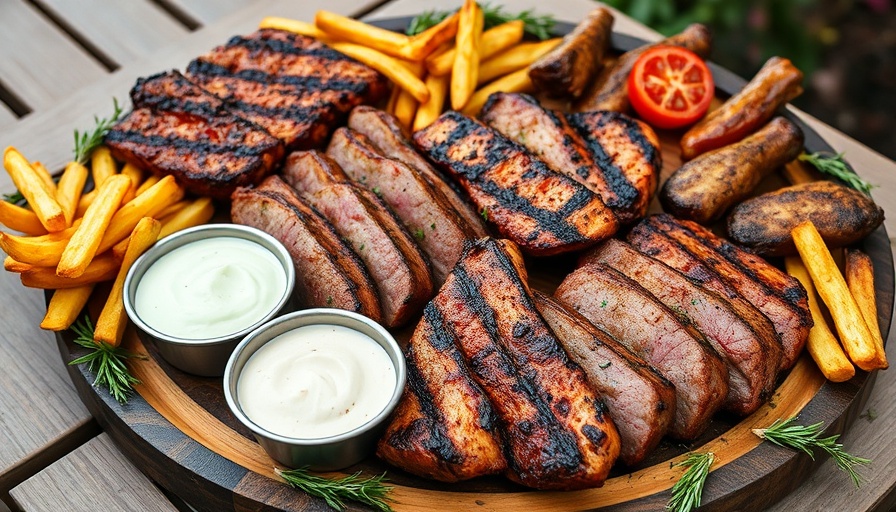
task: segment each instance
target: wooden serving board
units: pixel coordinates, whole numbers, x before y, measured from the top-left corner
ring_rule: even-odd
[[[388,470],[395,510],[467,510],[526,511],[588,509],[631,511],[662,510],[683,469],[674,466],[689,451],[712,451],[717,457],[703,494],[703,504],[707,510],[762,510],[799,486],[826,457],[817,459],[761,441],[750,431],[798,414],[800,424],[825,423],[827,435],[843,433],[858,416],[872,388],[876,374],[859,371],[851,381],[838,384],[827,382],[806,352],[792,370],[782,377],[772,400],[746,419],[718,414],[705,435],[689,445],[665,442],[643,463],[634,468],[615,467],[603,488],[566,492],[542,492],[525,489],[497,476],[455,484],[445,484],[422,479],[390,467],[373,457],[339,474],[361,471],[371,476]],[[261,510],[294,511],[330,510],[324,502],[289,487],[274,475],[275,464],[226,408],[221,379],[190,376],[168,365],[151,345],[144,345],[129,327],[123,347],[145,358],[131,360],[132,371],[142,382],[126,405],[119,404],[104,390],[91,387],[95,376],[82,365],[67,367],[82,401],[123,451],[146,475],[200,511]],[[885,340],[889,332],[894,296],[894,271],[889,239],[882,225],[860,245],[873,258],[879,322]],[[527,261],[532,286],[550,293],[574,265],[571,257]],[[664,165],[661,182],[680,165],[677,142],[681,133],[661,133]],[[711,64],[718,92],[727,96],[740,89],[746,81]],[[832,151],[825,141],[795,116],[784,114],[804,130],[807,151]],[[83,354],[85,350],[73,343],[71,331],[56,336],[65,363]],[[645,43],[640,39],[614,34],[613,47],[621,52]],[[378,22],[387,28],[400,29],[410,20],[406,18]],[[784,183],[779,176],[762,183],[761,189],[777,188]],[[558,32],[567,33],[573,25],[559,24]],[[395,335],[406,340],[411,327]],[[349,509],[360,509],[357,503],[348,502]],[[660,210],[654,199],[653,211]]]

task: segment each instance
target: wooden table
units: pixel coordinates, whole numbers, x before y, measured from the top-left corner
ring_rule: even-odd
[[[447,5],[423,0],[259,0],[132,0],[125,2],[46,0],[1,0],[0,9],[0,131],[0,145],[16,145],[27,157],[38,158],[52,169],[59,169],[71,156],[73,127],[90,128],[94,115],[106,115],[112,111],[111,97],[125,99],[136,77],[176,67],[182,68],[189,59],[227,40],[231,35],[251,32],[265,14],[310,20],[319,8],[370,19],[407,15]],[[37,326],[45,308],[42,293],[21,287],[16,276],[4,272],[0,274],[0,293],[5,299],[0,316],[0,499],[12,510],[185,510],[179,498],[165,495],[126,458],[96,424],[75,393],[51,333],[43,332]],[[856,422],[842,440],[850,452],[873,459],[873,465],[864,471],[867,482],[858,490],[831,464],[824,464],[802,487],[779,502],[772,510],[892,510],[896,502],[896,373],[888,370],[879,374],[864,417]],[[896,212],[896,164],[805,114],[801,114],[838,151],[843,151],[859,172],[877,186],[873,197],[888,212]],[[504,1],[512,11],[531,7],[554,14],[558,20],[577,21],[595,5],[590,0]],[[619,14],[615,29],[651,40],[658,34]],[[13,188],[4,172],[0,178],[0,192],[10,192]],[[885,221],[889,233],[896,233],[896,221]],[[894,347],[893,333],[887,346]]]

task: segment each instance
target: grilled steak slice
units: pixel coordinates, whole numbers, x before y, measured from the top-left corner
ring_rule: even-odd
[[[272,235],[284,244],[290,253],[296,268],[296,291],[302,307],[332,307],[361,313],[377,321],[382,319],[380,305],[372,282],[361,261],[341,240],[330,224],[300,198],[294,190],[277,176],[271,176],[255,189],[238,188],[232,196],[231,217],[233,222],[258,228]]]
[[[701,333],[685,322],[653,295],[635,282],[612,268],[602,264],[586,263],[567,276],[555,292],[555,297],[575,309],[596,326],[615,338],[658,370],[675,386],[675,417],[669,432],[670,437],[685,440],[697,439],[706,429],[713,414],[722,407],[728,394],[728,370],[721,357],[709,344]]]
[[[401,162],[384,157],[378,153],[363,135],[346,128],[340,128],[334,133],[326,153],[356,182],[380,196],[402,222],[429,258],[436,285],[441,284],[462,253],[464,240],[474,237],[452,207],[415,171]]]
[[[347,181],[347,177],[336,163],[324,154],[312,150],[291,153],[283,170],[283,177],[306,200],[331,223],[345,243],[349,245],[364,263],[376,285],[383,310],[383,322],[388,328],[402,325],[419,312],[433,293],[433,283],[428,263],[420,250],[394,216],[376,195]]]
[[[538,292],[534,292],[535,304],[543,318],[554,333],[571,359],[583,368],[593,389],[601,396],[619,433],[621,444],[620,459],[627,465],[632,466],[640,462],[655,448],[671,426],[675,416],[675,387],[655,369],[611,336],[597,328],[586,319],[565,305]]]
[[[484,392],[474,380],[453,339],[447,332],[442,314],[431,302],[424,310],[423,317],[417,326],[405,352],[407,363],[407,385],[390,423],[378,444],[377,453],[380,458],[411,473],[445,482],[454,482],[484,475],[503,472],[507,466],[498,432],[498,421],[492,406]]]
[[[660,142],[656,134],[651,127],[622,113],[609,111],[591,111],[565,115],[569,123],[586,143],[593,159],[601,169],[608,183],[618,197],[619,209],[628,212],[621,217],[626,221],[644,216],[657,189],[662,162]]]
[[[553,171],[523,148],[480,122],[452,110],[443,114],[428,127],[414,134],[414,143],[439,167],[459,180],[478,208],[498,229],[503,236],[514,241],[525,251],[533,255],[551,255],[583,248],[612,236],[618,229],[618,220],[598,196],[579,183],[559,173]]]
[[[260,127],[230,113],[217,98],[201,89],[175,70],[138,80],[131,92],[135,109],[106,133],[104,142],[110,149],[115,157],[161,175],[173,175],[184,188],[195,194],[224,199],[237,187],[259,183],[283,157],[283,145]]]
[[[475,210],[472,204],[462,197],[451,185],[443,175],[434,169],[426,159],[416,151],[406,133],[395,117],[384,111],[364,105],[354,108],[349,116],[348,123],[349,128],[365,136],[372,145],[385,157],[400,161],[419,172],[437,191],[441,192],[467,224],[477,238],[482,237],[488,234],[482,219]]]
[[[773,324],[783,347],[782,369],[788,369],[794,365],[806,342],[812,322],[805,300],[802,307],[791,297],[780,295],[750,271],[730,260],[722,253],[710,246],[710,240],[717,245],[723,241],[710,231],[692,222],[678,220],[666,213],[650,217],[634,228],[629,235],[629,242],[640,251],[660,260],[698,282],[706,288],[721,294],[732,302],[748,301],[766,316]],[[799,284],[795,282],[789,288],[796,288]]]
[[[518,256],[507,253],[516,247],[491,239],[481,239],[471,243],[433,302],[445,317],[445,327],[455,338],[475,378],[488,395],[501,422],[509,478],[525,485],[541,489],[573,489],[601,486],[621,449],[617,431],[598,398],[591,389],[581,368],[570,360],[537,312],[528,289],[518,273]]]
[[[640,253],[622,241],[610,240],[585,256],[583,261],[603,263],[614,268],[641,285],[667,306],[702,332],[726,362],[729,372],[729,393],[724,407],[734,413],[744,415],[752,412],[771,396],[782,357],[782,350],[774,331],[760,332],[756,328],[760,323],[751,318],[758,311],[739,308],[738,304],[729,302],[717,293],[709,291],[677,271],[657,260]]]
[[[262,126],[285,143],[288,150],[307,149],[321,146],[334,128],[343,122],[349,111],[356,105],[381,101],[388,92],[388,80],[378,72],[310,38],[283,31],[266,29],[250,35],[233,37],[228,43],[191,62],[187,69],[187,75],[214,94],[228,101],[238,114]]]

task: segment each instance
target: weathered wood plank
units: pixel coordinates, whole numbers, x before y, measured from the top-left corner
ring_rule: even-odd
[[[149,54],[166,45],[187,35],[190,30],[155,3],[147,0],[120,2],[109,2],[102,0],[83,0],[76,2],[61,0],[36,0],[39,5],[68,28],[115,64],[119,66]]]
[[[73,90],[97,81],[107,75],[107,71],[94,59],[62,31],[32,6],[21,0],[4,0],[0,5],[0,17],[3,21],[3,28],[0,32],[0,75],[6,87],[12,91],[34,111],[48,107],[67,95]]]
[[[231,13],[244,8],[252,4],[251,0],[161,0],[171,8],[182,13],[203,26],[207,25]]]
[[[18,121],[17,116],[2,102],[0,102],[0,130],[3,130],[9,127],[14,123]]]
[[[177,512],[176,508],[153,483],[135,468],[116,448],[108,435],[102,433],[10,491],[11,496],[22,510],[85,510],[123,511],[138,510],[149,512]]]

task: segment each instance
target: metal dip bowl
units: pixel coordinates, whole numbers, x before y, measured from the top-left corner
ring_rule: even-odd
[[[270,321],[249,334],[235,349],[225,369],[223,384],[226,401],[234,415],[253,432],[259,443],[274,460],[290,467],[307,467],[315,471],[334,471],[356,464],[371,454],[379,437],[385,429],[387,419],[397,405],[405,386],[407,372],[404,356],[398,344],[386,329],[371,319],[359,314],[339,309],[319,308],[294,312]],[[269,341],[286,332],[309,325],[335,325],[349,328],[369,336],[383,348],[391,361],[396,375],[396,385],[385,407],[364,424],[341,434],[317,438],[297,438],[283,436],[269,431],[250,420],[241,407],[238,386],[241,372],[253,354]]]
[[[173,234],[157,242],[135,262],[127,274],[124,286],[124,304],[127,314],[136,327],[141,340],[153,342],[164,359],[174,367],[189,373],[201,376],[221,376],[232,351],[241,340],[258,326],[278,315],[292,310],[292,296],[295,283],[295,269],[291,257],[284,245],[268,234],[256,228],[233,224],[209,224],[186,229]],[[286,280],[284,292],[275,306],[260,319],[232,333],[199,339],[187,339],[167,334],[150,325],[139,316],[135,303],[138,287],[146,272],[155,262],[172,251],[193,242],[221,237],[238,238],[255,243],[273,254],[282,266]]]

